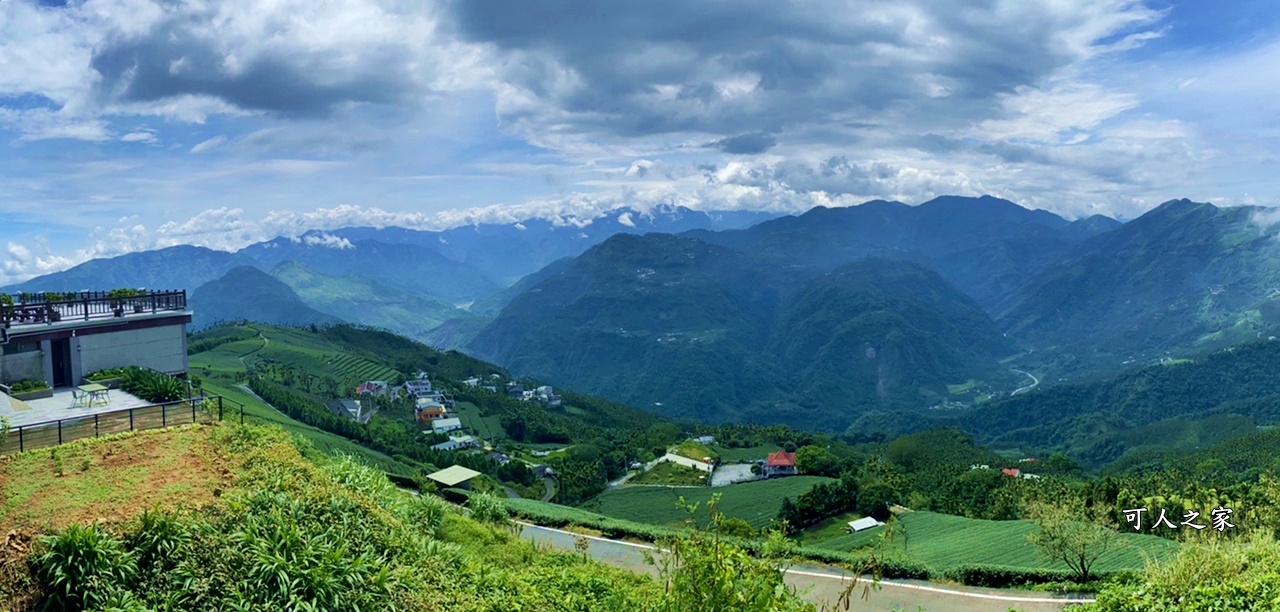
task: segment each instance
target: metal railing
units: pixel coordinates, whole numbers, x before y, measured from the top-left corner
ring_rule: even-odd
[[[221,421],[228,417],[238,417],[240,424],[244,423],[244,404],[218,395],[203,395],[184,400],[12,427],[0,449],[0,455],[60,445],[86,438],[94,438],[112,434],[202,422]]]
[[[184,311],[187,307],[186,290],[144,291],[125,296],[108,292],[92,292],[37,294],[20,294],[18,303],[12,304],[0,304],[0,321],[6,329],[15,324],[48,324],[66,320],[78,319],[83,320],[123,317],[127,314],[155,313],[165,311]]]

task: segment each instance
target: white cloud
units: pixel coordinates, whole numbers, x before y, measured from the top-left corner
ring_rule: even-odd
[[[227,140],[226,136],[222,135],[217,135],[201,142],[193,146],[190,150],[191,153],[198,154],[212,150],[224,144]]]
[[[355,247],[348,239],[325,233],[318,234],[307,234],[301,238],[302,242],[310,246],[318,246],[338,250],[342,250],[355,249]]]
[[[159,139],[153,130],[147,130],[143,129],[125,134],[119,139],[124,142],[132,142],[150,144],[155,144],[159,143]]]
[[[636,223],[631,219],[630,212],[625,212],[620,215],[617,218],[618,223],[625,226],[634,228]]]

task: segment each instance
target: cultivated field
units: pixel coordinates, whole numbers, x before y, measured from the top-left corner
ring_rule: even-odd
[[[899,524],[890,542],[884,544],[886,552],[942,570],[962,564],[987,564],[1023,568],[1068,569],[1060,562],[1049,562],[1027,539],[1027,535],[1037,529],[1034,523],[1026,520],[1006,521],[980,520],[928,512],[915,511],[899,515]],[[1156,536],[1121,534],[1122,545],[1106,553],[1099,560],[1095,569],[1101,571],[1126,569],[1141,570],[1148,556],[1161,557],[1176,549],[1177,543]],[[805,545],[815,548],[843,551],[879,546],[886,527],[878,527],[856,534],[840,535],[824,541],[804,540]]]
[[[700,502],[701,506],[695,517],[703,523],[707,516],[702,510],[713,494],[721,494],[719,511],[730,517],[742,518],[756,528],[766,527],[775,516],[784,498],[794,498],[819,483],[828,482],[833,479],[811,476],[798,476],[738,484],[722,487],[673,488],[649,486],[625,486],[610,490],[582,505],[582,509],[616,518],[663,526],[682,526],[690,516],[676,506],[677,499],[683,496],[688,503]]]

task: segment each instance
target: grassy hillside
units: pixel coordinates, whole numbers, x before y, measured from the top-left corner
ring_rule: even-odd
[[[1066,566],[1059,561],[1048,561],[1027,539],[1027,535],[1037,530],[1035,523],[1027,520],[1005,521],[991,521],[918,511],[898,515],[899,526],[884,550],[897,557],[925,564],[940,571],[967,564],[987,564],[1017,568],[1066,570]],[[1104,572],[1120,570],[1142,570],[1147,558],[1165,558],[1179,546],[1175,542],[1154,536],[1125,533],[1121,535],[1122,545],[1104,554],[1097,563],[1097,569]],[[851,551],[863,548],[880,546],[885,527],[877,527],[855,534],[845,534],[823,541],[805,542],[807,546],[826,550]]]
[[[577,555],[542,551],[499,527],[478,521],[432,496],[416,497],[393,487],[380,473],[350,460],[311,463],[303,458],[282,430],[218,425],[154,431],[78,442],[60,449],[63,457],[87,461],[87,466],[68,465],[61,476],[45,451],[20,454],[0,464],[0,499],[22,501],[0,508],[2,524],[17,526],[0,556],[0,601],[6,610],[63,609],[305,609],[498,610],[529,609],[613,610],[648,605],[661,595],[656,583],[639,575],[608,568]],[[28,489],[42,483],[56,495],[31,496]]]
[[[689,503],[698,502],[704,506],[714,494],[721,494],[719,510],[729,517],[741,518],[756,528],[766,527],[775,516],[785,497],[794,498],[817,484],[834,480],[829,478],[806,476],[798,476],[737,484],[724,487],[690,487],[624,486],[609,490],[581,506],[584,510],[615,518],[655,525],[677,527],[685,525],[690,514],[677,508],[677,501],[681,496]]]

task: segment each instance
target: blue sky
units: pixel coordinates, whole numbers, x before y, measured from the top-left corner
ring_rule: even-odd
[[[915,204],[941,194],[992,194],[1071,217],[1099,213],[1130,219],[1165,200],[1183,197],[1223,204],[1280,205],[1274,175],[1280,143],[1280,9],[1271,2],[1248,0],[1230,3],[1123,0],[870,0],[847,2],[654,0],[636,4],[556,0],[189,0],[74,0],[64,3],[3,0],[0,8],[0,285],[67,267],[89,258],[184,243],[231,249],[278,235],[353,225],[393,225],[428,228],[674,203],[698,208],[794,211],[888,197]]]

